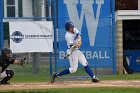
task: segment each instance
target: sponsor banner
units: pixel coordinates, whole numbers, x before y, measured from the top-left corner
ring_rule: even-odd
[[[113,34],[111,24],[112,24],[111,7],[111,0],[60,0],[58,1],[59,5],[58,9],[59,15],[58,13],[59,21],[58,19],[59,35],[59,47],[59,55],[58,64],[59,66],[68,65],[68,60],[64,59],[63,58],[63,54],[64,56],[67,49],[67,45],[65,39],[65,34],[66,32],[65,27],[65,23],[67,20],[71,20],[74,24],[75,27],[81,32],[82,36],[82,45],[80,49],[84,54],[86,58],[90,64],[90,66],[96,66],[100,67],[107,66],[112,66],[113,62],[112,62],[114,57],[113,56],[113,51],[112,32]]]
[[[13,52],[14,53],[31,52],[53,52],[53,25],[51,21],[34,21],[30,22],[9,22],[10,32],[10,47]]]

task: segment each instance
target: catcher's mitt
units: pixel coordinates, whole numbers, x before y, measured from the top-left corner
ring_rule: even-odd
[[[24,65],[27,64],[26,60],[25,62],[26,58],[25,56],[24,58],[19,61],[19,63],[22,67],[26,66]]]

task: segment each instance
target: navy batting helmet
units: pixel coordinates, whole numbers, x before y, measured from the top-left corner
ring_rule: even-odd
[[[67,21],[65,24],[65,29],[68,30],[69,30],[70,27],[74,27],[74,25],[71,21]]]

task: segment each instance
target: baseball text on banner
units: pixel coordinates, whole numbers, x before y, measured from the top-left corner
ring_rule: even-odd
[[[31,21],[33,22],[9,22],[10,30],[10,46],[11,50],[15,53],[30,52],[53,52],[53,25],[51,21],[33,21],[35,22]]]

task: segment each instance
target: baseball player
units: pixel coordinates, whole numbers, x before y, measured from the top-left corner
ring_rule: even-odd
[[[64,70],[60,72],[54,73],[52,76],[51,83],[54,83],[55,79],[60,76],[76,72],[78,67],[78,63],[79,61],[81,65],[82,64],[85,70],[90,77],[91,77],[93,83],[94,82],[99,82],[99,80],[93,73],[88,64],[87,60],[86,60],[84,55],[83,54],[79,49],[82,44],[81,37],[81,33],[75,28],[73,23],[71,21],[67,21],[65,24],[65,28],[67,32],[66,31],[65,38],[66,39],[68,48],[67,53],[69,60],[70,64],[70,68]]]
[[[14,71],[11,69],[7,69],[10,64],[18,64],[23,65],[23,61],[21,59],[17,59],[14,57],[12,57],[12,53],[11,49],[7,48],[5,48],[1,50],[0,61],[0,81],[1,79],[0,84],[10,84],[10,82],[8,82],[14,75]]]

